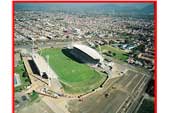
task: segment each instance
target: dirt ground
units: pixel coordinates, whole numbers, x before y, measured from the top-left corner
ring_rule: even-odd
[[[51,109],[47,104],[42,101],[38,101],[40,102],[36,102],[32,104],[27,106],[28,107],[25,107],[16,113],[56,113],[52,111],[54,110],[51,110]]]
[[[139,87],[143,84],[147,82],[144,80],[148,80],[148,78],[142,74],[131,71],[127,71],[127,72],[125,75],[118,78],[115,78],[108,80],[106,84],[98,91],[86,97],[81,99],[81,101],[77,100],[73,100],[69,102],[69,111],[72,113],[112,113],[121,112],[125,109],[128,110],[129,106],[127,105],[131,105],[140,97],[139,94],[142,94],[141,90],[145,88],[144,87]],[[129,112],[124,112],[127,113]]]

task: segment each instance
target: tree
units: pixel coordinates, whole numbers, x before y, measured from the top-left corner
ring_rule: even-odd
[[[112,53],[113,56],[116,56],[116,53]]]
[[[27,77],[28,76],[26,71],[24,72],[23,72],[22,76],[25,77]]]
[[[108,54],[111,54],[113,52],[109,51],[108,50]]]
[[[105,97],[106,99],[109,95],[107,92],[105,95]]]

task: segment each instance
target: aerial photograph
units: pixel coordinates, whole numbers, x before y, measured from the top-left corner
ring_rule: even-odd
[[[51,3],[43,2],[45,3],[14,2],[14,66],[14,112],[17,113],[154,113],[154,108],[155,98],[154,93],[155,87],[154,85],[155,79],[154,75],[155,71],[155,46],[154,39],[155,20],[154,16],[155,10],[155,6],[153,2],[121,3],[114,2],[108,3],[59,3],[55,2]]]

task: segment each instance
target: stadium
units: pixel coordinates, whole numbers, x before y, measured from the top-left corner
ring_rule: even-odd
[[[98,52],[91,48],[85,45],[75,44],[73,44],[71,49],[67,48],[46,48],[39,51],[39,54],[35,53],[31,56],[38,70],[41,77],[45,76],[49,79],[53,79],[57,80],[57,84],[56,87],[63,88],[65,92],[73,94],[76,93],[80,94],[89,92],[96,88],[100,87],[100,86],[106,79],[107,78],[105,74],[93,68],[86,64],[95,64],[103,62],[103,58],[102,57]],[[81,61],[82,63],[76,61],[77,59]],[[47,57],[48,55],[48,59],[46,59]]]

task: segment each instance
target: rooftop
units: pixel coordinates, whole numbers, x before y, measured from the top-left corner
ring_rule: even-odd
[[[94,59],[100,59],[98,60],[103,61],[103,57],[95,50],[85,45],[78,44],[74,44],[73,47],[80,49],[82,51],[87,54]]]

